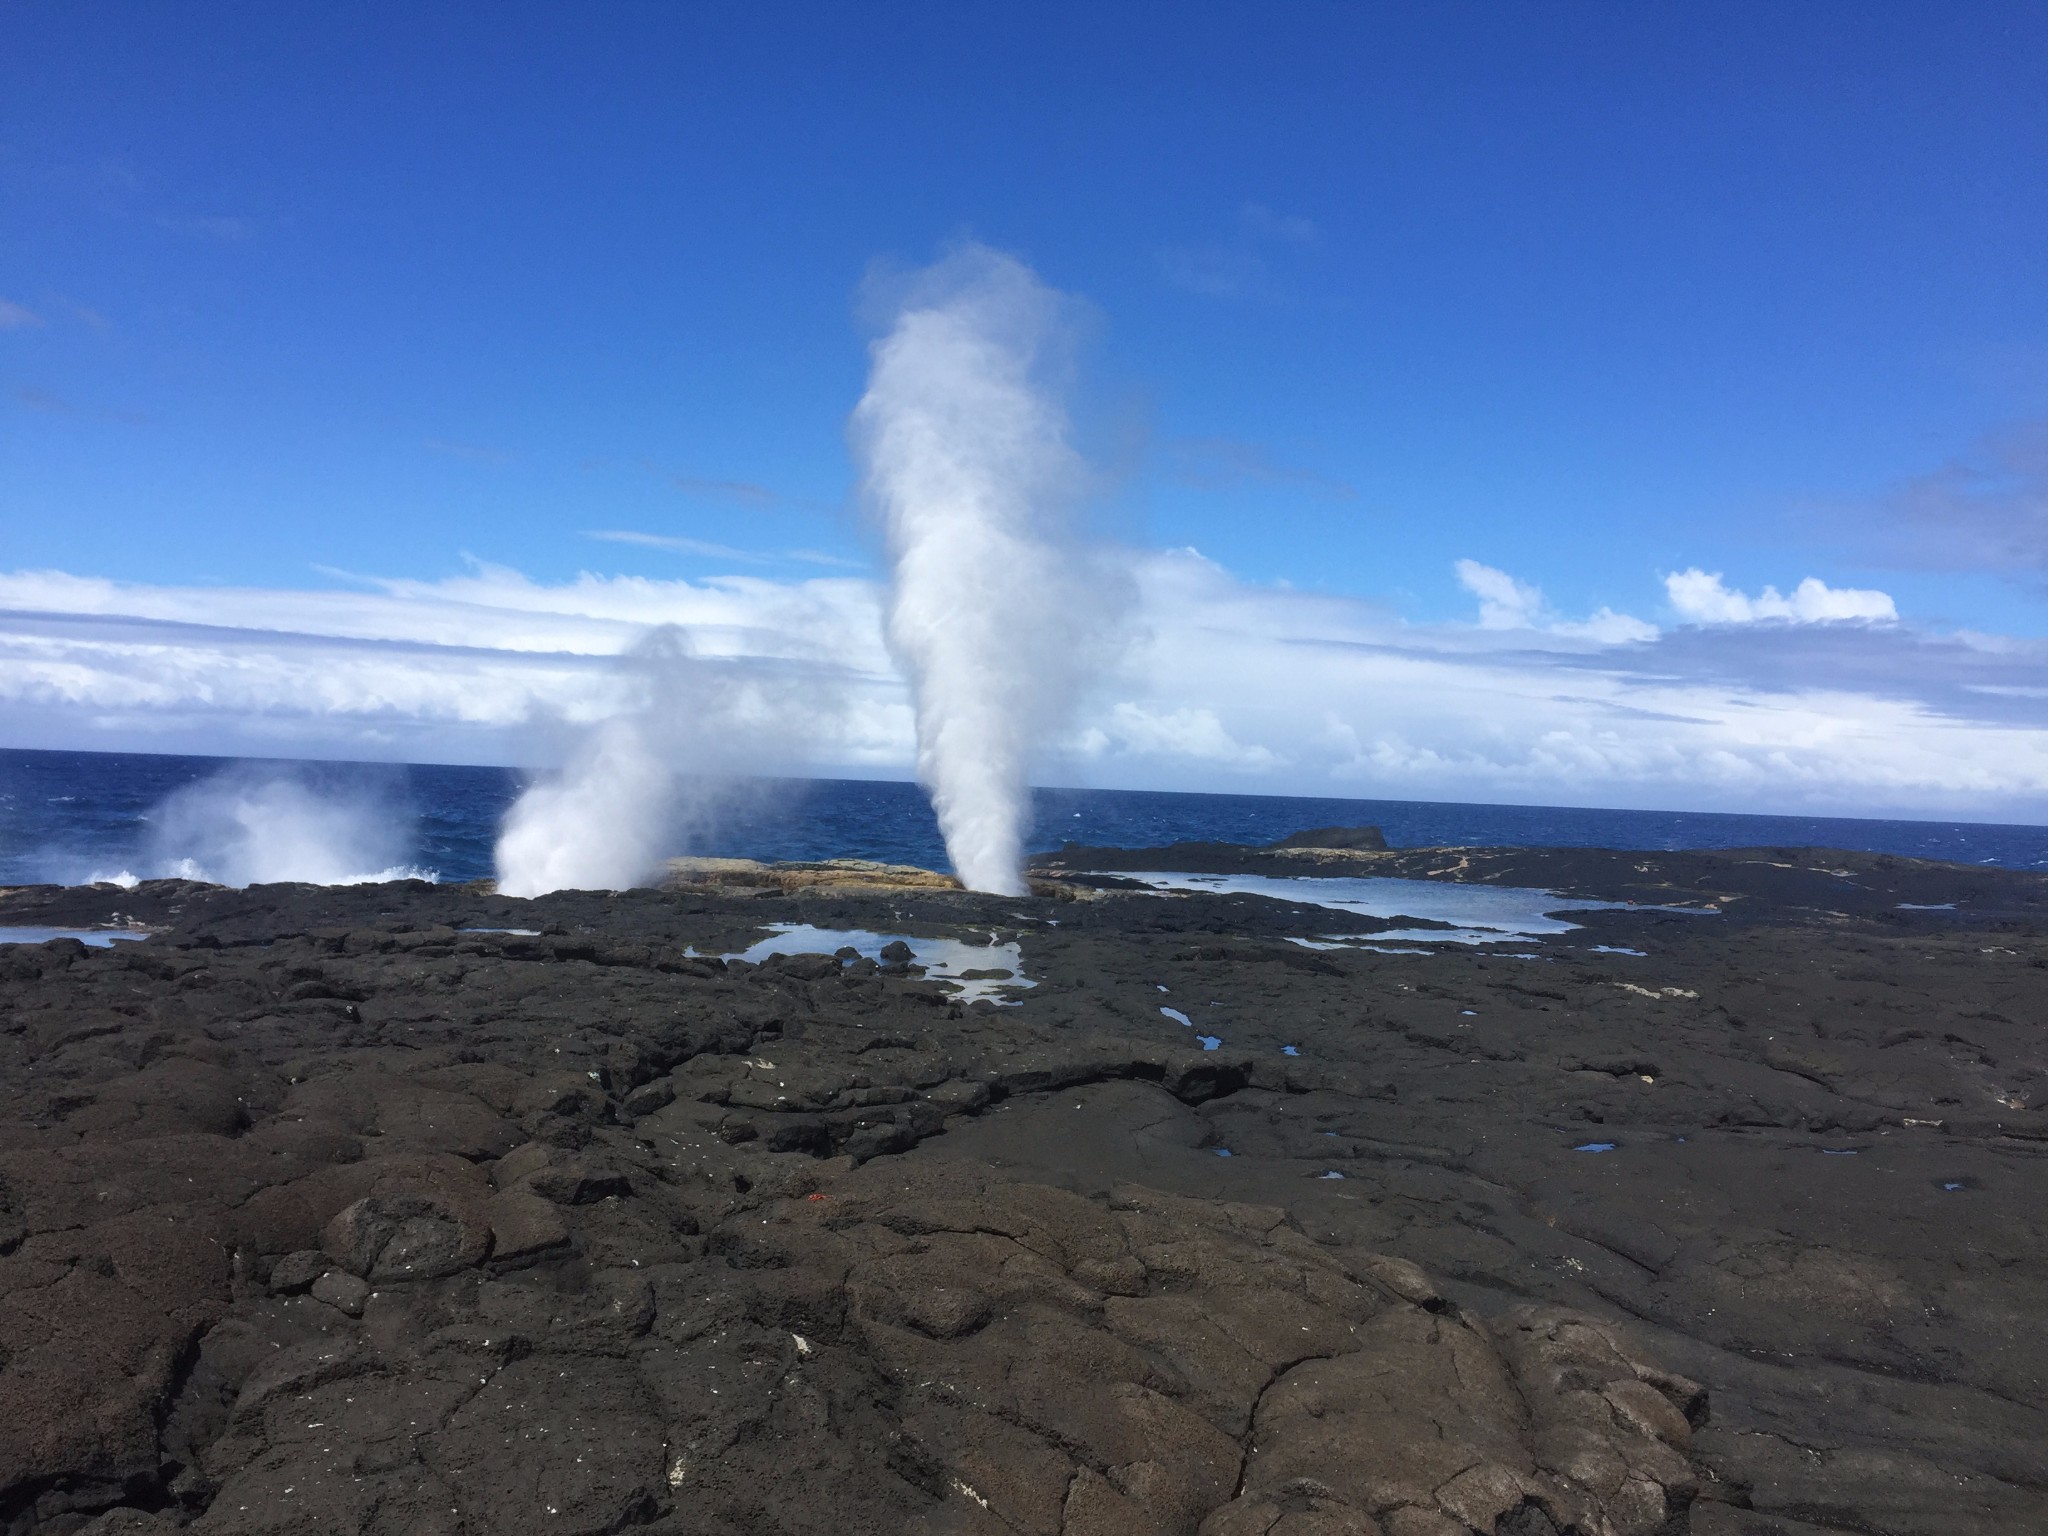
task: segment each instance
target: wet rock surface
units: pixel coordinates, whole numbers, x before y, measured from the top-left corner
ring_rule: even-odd
[[[0,946],[0,1527],[10,1531],[936,1531],[1296,1536],[1599,1533],[2023,1532],[2048,1528],[2043,1312],[2048,881],[1989,871],[1787,849],[1716,855],[1324,850],[1246,851],[1239,868],[1485,880],[1696,909],[1587,912],[1574,933],[1479,948],[1305,950],[1332,913],[1254,897],[1110,892],[1092,900],[994,899],[934,888],[650,891],[513,901],[466,887],[26,889],[0,894],[0,922],[151,927],[147,943]],[[1018,944],[1031,981],[1013,1006],[963,1005],[901,956],[722,963],[776,922]]]

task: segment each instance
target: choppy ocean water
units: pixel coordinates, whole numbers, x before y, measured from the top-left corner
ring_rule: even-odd
[[[76,882],[123,873],[158,875],[181,855],[163,810],[182,791],[230,773],[254,783],[276,775],[318,797],[338,797],[380,822],[378,860],[455,881],[489,875],[496,828],[523,781],[512,770],[434,765],[236,764],[220,759],[154,755],[0,750],[0,883]],[[1141,848],[1186,839],[1262,842],[1317,825],[1378,824],[1393,845],[1597,846],[1654,850],[1759,846],[1825,846],[2024,869],[2048,868],[2048,827],[1926,821],[1902,821],[1107,790],[1037,790],[1032,848],[1049,851],[1065,841]],[[787,860],[851,856],[943,868],[944,851],[929,806],[916,785],[885,781],[760,781],[698,844],[673,851]]]

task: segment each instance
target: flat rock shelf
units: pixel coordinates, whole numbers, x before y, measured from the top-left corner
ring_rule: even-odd
[[[979,897],[927,877],[679,873],[667,889],[511,901],[482,886],[19,888],[0,892],[0,927],[78,935],[0,944],[0,1530],[11,1536],[93,1533],[1032,1533],[1036,1536],[1953,1536],[2048,1531],[2048,1035],[2048,878],[1827,851],[1243,850],[1212,844],[1180,865],[1164,850],[1067,849],[1036,868],[1032,898]],[[1310,949],[1334,915],[1283,886],[1294,875],[1448,881],[1563,892],[1569,923],[1500,943],[1370,944],[1428,915],[1344,916],[1345,945]],[[1261,878],[1256,891],[1143,889],[1118,874],[1186,868]]]

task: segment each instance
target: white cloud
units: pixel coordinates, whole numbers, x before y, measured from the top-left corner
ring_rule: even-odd
[[[1212,708],[1152,709],[1127,700],[1118,702],[1077,738],[1076,749],[1080,756],[1096,759],[1113,753],[1131,757],[1179,759],[1243,770],[1259,770],[1277,766],[1282,760],[1267,747],[1241,744],[1230,735]]]
[[[758,552],[741,550],[730,546],[684,537],[653,534],[628,530],[592,530],[585,536],[596,540],[753,564],[773,563],[776,557]]]
[[[2008,654],[1894,628],[1812,629],[1815,646],[1755,645],[1745,629],[1654,634],[1619,626],[1621,645],[1548,629],[1499,630],[1401,625],[1358,603],[1245,584],[1187,550],[1140,562],[1147,640],[1125,669],[1148,710],[1206,709],[1231,741],[1274,753],[1263,781],[1287,792],[1440,799],[1940,814],[1973,809],[1988,815],[2030,815],[2048,807],[2048,704],[2007,698],[2001,711],[1973,704],[1967,683],[2032,681],[2045,657],[2042,645],[2021,642]],[[1156,784],[1197,789],[1215,781],[1191,764],[1148,763]]]
[[[1753,597],[1726,586],[1720,573],[1708,573],[1696,567],[1665,576],[1665,586],[1670,603],[1683,620],[1704,624],[1745,624],[1776,620],[1804,624],[1852,621],[1896,622],[1898,615],[1892,597],[1875,589],[1832,588],[1814,576],[1803,579],[1788,597],[1770,585]]]
[[[42,316],[24,306],[4,299],[0,299],[0,330],[21,329],[43,325]]]
[[[501,567],[482,566],[443,581],[383,580],[360,583],[369,589],[284,590],[158,587],[46,572],[0,574],[0,625],[0,707],[13,715],[12,744],[86,744],[97,736],[144,740],[168,732],[186,744],[249,752],[280,741],[312,754],[401,755],[410,749],[487,760],[530,754],[532,731],[554,722],[587,723],[631,707],[634,683],[615,660],[658,625],[687,628],[697,654],[715,662],[769,668],[853,702],[820,731],[820,757],[858,765],[899,761],[909,719],[881,637],[870,584],[841,577],[787,583],[733,575],[694,582],[590,575],[548,586]]]
[[[1480,626],[1489,629],[1527,629],[1537,627],[1545,605],[1540,589],[1517,580],[1506,572],[1470,559],[1459,559],[1455,567],[1460,583],[1480,600]]]
[[[586,537],[596,540],[755,565],[795,562],[848,569],[864,569],[863,563],[817,550],[802,548],[775,552],[749,551],[722,544],[678,536],[656,534],[630,530],[595,530],[586,532]]]
[[[1459,559],[1454,565],[1461,584],[1480,599],[1479,626],[1489,630],[1541,630],[1560,636],[1585,639],[1602,645],[1654,640],[1660,632],[1652,625],[1604,606],[1584,621],[1562,621],[1553,617],[1541,589],[1521,581],[1506,572],[1470,559]]]
[[[703,654],[766,654],[788,659],[830,659],[869,669],[888,669],[868,584],[848,577],[782,582],[751,576],[719,576],[695,582],[582,574],[568,582],[546,586],[503,567],[478,564],[466,575],[435,581],[357,577],[357,589],[296,590],[147,586],[46,571],[0,573],[0,610],[123,617],[251,632],[511,651],[618,655],[652,625],[688,625]]]
[[[1927,636],[1904,624],[1716,623],[1657,632],[1622,614],[1558,623],[1523,583],[1477,578],[1521,627],[1409,624],[1356,600],[1247,583],[1188,549],[1133,557],[1138,639],[1085,705],[1040,782],[1410,798],[2033,818],[2048,813],[2048,645],[2006,636]],[[384,580],[306,591],[130,585],[48,571],[0,575],[0,715],[9,745],[112,745],[313,755],[496,760],[531,756],[553,722],[589,722],[633,705],[638,683],[615,659],[658,624],[685,627],[698,654],[826,697],[798,771],[908,772],[913,731],[907,699],[882,642],[876,585],[856,578],[656,580],[588,574],[555,584],[480,565],[444,581]]]
[[[1587,639],[1603,645],[1611,645],[1655,640],[1661,631],[1654,625],[1603,605],[1586,620],[1554,623],[1551,627],[1552,632],[1565,636]]]

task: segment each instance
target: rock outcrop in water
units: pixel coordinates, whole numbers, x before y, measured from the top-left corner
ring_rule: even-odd
[[[8,1531],[940,1531],[1297,1536],[1599,1533],[2025,1532],[2048,1522],[2039,1308],[2048,881],[1854,856],[1409,853],[1380,857],[1392,872],[1506,879],[1719,913],[1594,912],[1579,932],[1497,953],[1307,950],[1287,941],[1331,915],[1258,898],[1114,893],[1086,902],[988,898],[915,885],[750,887],[509,901],[474,887],[27,889],[0,896],[0,920],[85,925],[121,915],[166,930],[146,944],[0,947],[0,1525]],[[772,922],[1018,941],[1033,987],[1012,1007],[960,1004],[897,957],[722,963]]]
[[[1327,827],[1293,833],[1276,840],[1267,846],[1277,849],[1306,848],[1372,852],[1385,851],[1388,845],[1381,827],[1369,826]]]

